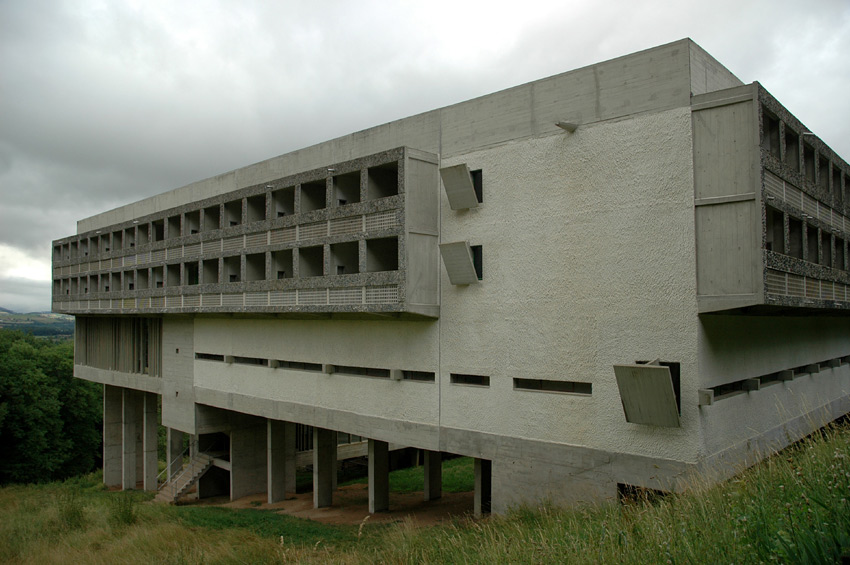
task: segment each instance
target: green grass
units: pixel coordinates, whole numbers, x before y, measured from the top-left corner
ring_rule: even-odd
[[[443,461],[442,468],[442,491],[452,493],[474,491],[473,459],[468,457],[461,457]],[[394,493],[406,493],[424,491],[424,471],[422,466],[416,466],[395,471],[390,474],[389,483],[390,491]],[[368,477],[361,477],[340,484],[342,486],[356,484],[367,484]]]
[[[545,505],[539,508],[522,508],[478,522],[460,518],[448,524],[426,528],[409,521],[388,525],[334,526],[290,517],[263,510],[150,504],[151,494],[106,492],[97,473],[54,484],[0,487],[0,563],[137,563],[489,563],[825,563],[836,562],[850,547],[850,428],[846,424],[828,430],[778,454],[732,480],[716,486],[696,485],[687,493],[654,499],[566,509]],[[471,461],[459,459],[444,463],[444,480],[454,488],[469,485]],[[397,493],[416,489],[422,476],[421,468],[392,473],[391,483]]]

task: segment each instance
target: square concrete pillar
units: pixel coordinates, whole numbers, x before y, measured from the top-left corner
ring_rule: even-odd
[[[103,402],[103,483],[109,487],[122,485],[122,459],[123,455],[122,424],[122,410],[123,402],[122,389],[111,385],[104,385]]]
[[[143,474],[144,490],[149,491],[157,491],[158,457],[157,445],[158,443],[158,395],[154,393],[146,392],[143,397],[144,406],[143,411]]]
[[[389,510],[389,457],[388,442],[370,439],[368,441],[368,490],[369,512],[372,513]]]
[[[319,508],[331,506],[333,502],[333,492],[335,488],[337,441],[337,433],[334,431],[316,427],[313,432],[313,500],[315,508]]]
[[[136,391],[124,388],[122,392],[122,489],[131,490],[136,488],[137,476],[137,450],[138,396]]]
[[[182,470],[183,466],[183,458],[182,458],[184,438],[184,432],[169,427],[166,434],[167,452],[168,480]]]
[[[440,499],[442,495],[442,463],[441,452],[437,451],[424,450],[424,500],[428,501]]]
[[[286,499],[288,494],[291,499],[295,495],[296,463],[295,423],[269,419],[267,423],[268,429],[267,433],[268,465],[267,469],[268,475],[267,479],[268,485],[268,503],[271,504]]]
[[[475,487],[474,496],[474,517],[479,518],[490,513],[491,509],[492,475],[492,462],[489,460],[474,458],[474,483]]]
[[[236,500],[242,497],[267,491],[267,424],[265,420],[258,418],[251,418],[255,423],[244,427],[231,430],[230,435],[231,470],[230,474],[231,488],[231,500]]]

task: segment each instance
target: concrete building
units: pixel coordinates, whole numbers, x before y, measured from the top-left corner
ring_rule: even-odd
[[[173,484],[180,474],[183,433],[194,437],[191,475],[200,475],[199,495],[265,493],[274,502],[294,489],[295,424],[313,426],[314,503],[319,507],[333,503],[339,432],[368,438],[371,511],[388,508],[387,464],[390,447],[411,446],[425,452],[426,499],[439,498],[441,453],[475,457],[477,513],[546,498],[563,503],[611,498],[627,486],[679,491],[694,470],[723,478],[850,410],[850,167],[757,83],[744,84],[692,41],[686,39],[351,134],[233,171],[79,221],[77,234],[53,242],[54,311],[77,316],[75,376],[104,384],[104,482],[156,489],[156,405],[172,440]]]

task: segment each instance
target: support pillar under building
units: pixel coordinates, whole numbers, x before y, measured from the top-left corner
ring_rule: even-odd
[[[492,462],[489,460],[474,458],[474,483],[475,487],[474,496],[474,516],[478,518],[491,512],[492,469]]]
[[[331,506],[333,502],[333,492],[335,488],[335,483],[337,460],[337,435],[336,431],[316,427],[313,432],[313,496],[314,508],[321,508]]]
[[[389,510],[389,455],[388,442],[370,439],[368,441],[368,490],[369,512],[372,513]]]
[[[122,460],[123,456],[122,425],[122,411],[123,401],[121,388],[110,385],[104,385],[103,404],[103,483],[109,487],[122,485]]]
[[[138,439],[137,435],[138,413],[138,393],[134,390],[124,388],[122,392],[122,421],[121,425],[122,433],[122,489],[131,490],[136,488],[137,478],[137,447]]]
[[[436,451],[424,450],[424,500],[428,501],[440,499],[442,495],[442,461],[441,452]]]
[[[158,394],[147,392],[143,394],[143,401],[144,405],[143,412],[143,482],[145,491],[157,491],[158,459],[157,447],[158,441]]]
[[[271,504],[294,496],[296,489],[296,436],[295,423],[269,419],[267,423],[267,477],[268,491],[267,502]]]

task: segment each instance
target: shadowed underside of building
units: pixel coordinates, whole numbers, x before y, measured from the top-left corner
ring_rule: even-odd
[[[850,167],[757,83],[744,84],[692,41],[686,39],[345,136],[211,178],[79,221],[77,234],[53,243],[53,310],[76,316],[75,376],[104,384],[104,482],[156,489],[157,405],[170,442],[166,500],[197,483],[199,495],[268,493],[270,503],[293,493],[299,430],[311,429],[314,504],[332,505],[341,436],[362,438],[369,463],[369,511],[387,509],[389,452],[402,446],[423,450],[426,500],[440,497],[442,453],[474,457],[477,513],[547,499],[562,503],[611,498],[624,486],[680,491],[693,471],[721,479],[850,410],[850,255]],[[192,437],[190,465],[181,457],[184,433]]]

